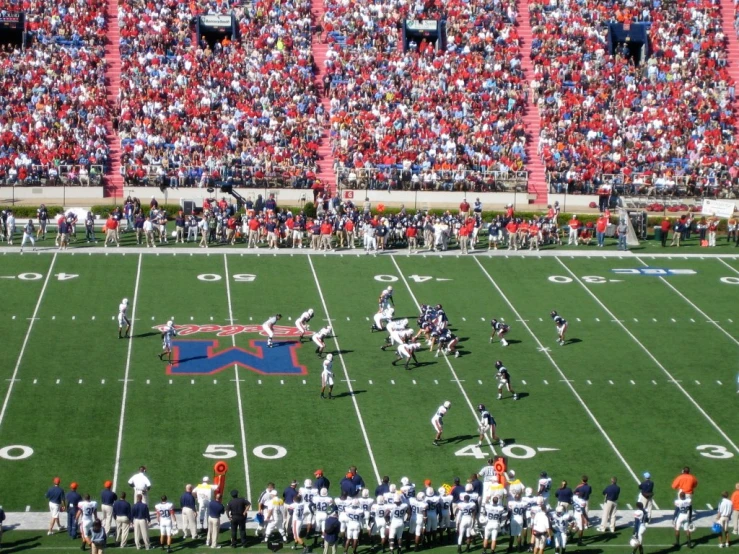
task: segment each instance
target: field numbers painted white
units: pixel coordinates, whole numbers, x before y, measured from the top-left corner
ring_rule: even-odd
[[[285,457],[287,453],[287,449],[281,446],[277,445],[261,445],[253,449],[253,454],[260,458],[271,460],[275,459],[279,459]]]
[[[739,285],[739,277],[722,277],[721,279],[720,277],[720,281],[725,284],[735,285]]]
[[[528,446],[520,444],[510,444],[512,445],[507,445],[502,448],[502,452],[507,456],[512,458],[521,459],[528,459],[533,458],[536,454],[536,450]]]
[[[469,445],[456,451],[454,455],[459,457],[466,456],[470,456],[479,459],[485,459],[490,456],[483,452],[479,446],[475,445]]]
[[[713,445],[708,444],[704,445],[700,445],[695,448],[698,450],[702,456],[714,459],[728,459],[734,457],[734,453],[729,451],[726,447],[719,445]]]
[[[425,276],[415,275],[416,274],[408,276],[408,278],[413,280],[414,282],[421,283],[429,281],[433,279],[433,277],[429,276]]]
[[[27,446],[21,445],[10,445],[0,449],[0,458],[13,461],[22,460],[30,457],[34,453],[33,449]]]
[[[222,276],[217,274],[201,274],[197,276],[198,280],[209,282],[221,281],[222,277]]]
[[[64,272],[55,274],[55,278],[56,276],[58,281],[64,281],[74,279],[79,277],[79,275],[77,274],[71,274],[63,273]]]
[[[377,281],[388,283],[397,282],[399,278],[393,275],[375,275],[374,278]]]
[[[591,284],[600,284],[609,282],[609,280],[604,277],[600,276],[583,276],[581,279],[585,282]],[[558,275],[547,277],[550,282],[561,284],[568,284],[573,282],[573,279],[570,277]],[[620,282],[618,281],[611,281],[614,282]]]
[[[234,274],[232,277],[235,282],[253,282],[258,277],[253,274]],[[216,274],[208,273],[210,274],[201,274],[197,276],[198,280],[209,282],[216,282],[222,280],[222,275]]]
[[[582,279],[584,282],[594,284],[599,284],[608,282],[609,281],[605,278],[600,276],[583,276]]]
[[[208,446],[202,456],[213,459],[226,459],[236,457],[237,453],[234,449],[234,444],[212,444]]]
[[[17,276],[19,280],[30,281],[34,281],[42,279],[43,275],[38,273],[23,273]]]
[[[572,283],[573,279],[569,277],[564,276],[554,275],[555,276],[551,276],[547,279],[551,282],[561,284],[565,284]]]
[[[253,282],[256,278],[257,276],[253,274],[234,274],[233,277],[234,281],[239,282]]]

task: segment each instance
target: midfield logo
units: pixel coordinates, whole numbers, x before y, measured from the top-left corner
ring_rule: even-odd
[[[227,337],[242,333],[258,333],[266,335],[261,326],[257,325],[244,326],[234,325],[221,326],[217,325],[184,325],[175,327],[179,336],[172,340],[172,355],[173,363],[167,367],[167,375],[211,375],[231,368],[235,365],[262,375],[307,375],[307,368],[298,362],[297,350],[302,346],[299,342],[274,342],[273,348],[269,349],[266,340],[250,340],[248,350],[238,347],[227,347],[219,350],[219,341],[214,339],[205,339],[187,340],[179,337],[202,333],[213,333],[220,337]],[[301,331],[292,327],[274,326],[274,336],[299,336]],[[162,331],[165,326],[161,325],[153,328]]]

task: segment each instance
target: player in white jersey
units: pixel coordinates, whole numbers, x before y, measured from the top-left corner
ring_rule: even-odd
[[[164,329],[162,332],[162,351],[159,355],[160,360],[164,360],[163,359],[166,354],[168,357],[168,363],[172,364],[172,338],[177,336],[177,332],[174,326],[173,320],[168,320]]]
[[[362,523],[364,519],[364,512],[360,504],[359,499],[354,499],[345,511],[347,520],[346,531],[346,542],[344,548],[344,552],[348,551],[350,545],[352,546],[353,554],[357,553],[358,542],[361,531]]]
[[[129,334],[131,326],[130,320],[128,318],[126,313],[128,308],[128,298],[123,298],[119,306],[118,321],[118,333],[119,339],[124,338],[122,334],[123,329],[124,325],[126,328],[125,332],[125,338],[126,338],[129,338]]]
[[[348,519],[346,511],[351,504],[352,503],[352,499],[342,492],[341,496],[333,499],[336,506],[338,513],[338,517],[340,525],[340,536],[345,536]]]
[[[311,339],[316,346],[316,354],[320,357],[322,357],[325,346],[325,341],[327,337],[331,335],[332,329],[330,326],[325,326],[316,333],[312,335]]]
[[[379,331],[383,331],[383,322],[388,322],[392,320],[395,311],[393,307],[389,307],[384,309],[377,312],[373,317],[374,322],[371,328],[371,332]]]
[[[452,495],[448,493],[444,487],[440,487],[438,490],[439,496],[439,540],[441,540],[445,530],[446,530],[447,536],[452,532],[451,515],[453,499]]]
[[[287,508],[292,512],[291,521],[292,519],[292,532],[296,545],[307,548],[303,539],[306,537],[306,521],[310,521],[310,515],[313,509],[313,505],[305,501],[300,493]]]
[[[573,525],[578,537],[578,546],[582,546],[582,537],[584,529],[587,527],[587,520],[586,516],[587,510],[587,502],[581,498],[580,491],[575,491],[572,504],[573,512]]]
[[[538,491],[537,495],[543,498],[546,504],[549,498],[552,483],[552,479],[548,476],[547,472],[541,472],[539,481],[538,482]]]
[[[393,290],[393,286],[389,286],[384,290],[382,291],[378,300],[378,309],[382,311],[390,307],[394,307]]]
[[[564,506],[558,505],[551,520],[554,537],[555,550],[556,554],[564,554],[567,542],[568,533],[573,524],[572,516],[571,513],[565,510]]]
[[[371,534],[371,542],[372,542],[374,535],[379,535],[382,551],[385,552],[388,536],[388,527],[392,505],[387,503],[384,496],[381,495],[377,497],[376,502],[372,507],[372,518],[373,524]]]
[[[167,500],[167,495],[162,495],[160,503],[155,505],[155,511],[160,530],[160,544],[163,550],[165,546],[165,543],[167,547],[167,552],[171,552],[172,533],[176,525],[174,508],[173,504]]]
[[[400,491],[403,497],[403,502],[408,503],[410,506],[409,500],[415,497],[416,493],[415,484],[411,482],[409,478],[405,476],[401,478],[401,484]]]
[[[410,498],[409,502],[411,513],[409,523],[409,534],[414,536],[415,550],[418,551],[423,541],[425,531],[427,522],[428,510],[425,493],[420,491],[415,498]],[[411,540],[409,535],[408,540]]]
[[[206,531],[207,527],[208,513],[208,508],[214,492],[218,487],[215,485],[209,483],[209,477],[205,476],[204,475],[202,483],[195,487],[194,491],[198,504],[198,522],[201,529]]]
[[[375,502],[375,500],[369,496],[369,490],[365,488],[361,490],[360,507],[362,508],[363,514],[364,529],[369,533],[371,532],[371,522],[372,508]]]
[[[435,414],[431,420],[432,425],[436,431],[436,435],[433,442],[434,446],[439,446],[439,441],[441,440],[443,432],[443,417],[447,412],[451,405],[451,401],[445,401],[437,410]]]
[[[402,497],[400,493],[396,493],[393,504],[390,508],[390,519],[388,533],[391,553],[397,548],[399,554],[401,546],[402,537],[405,524],[408,519],[409,506],[402,501]]]
[[[693,528],[692,523],[692,500],[686,496],[685,492],[681,491],[678,498],[674,503],[675,507],[673,519],[674,519],[675,539],[674,547],[679,548],[680,529],[682,528],[685,532],[687,537],[687,546],[692,549],[691,533]]]
[[[634,514],[634,532],[630,544],[634,550],[633,549],[633,554],[643,554],[643,537],[647,528],[648,520],[648,513],[644,508],[643,502],[637,502]]]
[[[302,497],[304,502],[305,502],[312,506],[314,505],[314,500],[319,494],[319,490],[314,487],[312,480],[306,479],[304,482],[304,486],[299,489],[299,493]],[[303,522],[307,529],[307,535],[310,535],[311,529],[319,529],[314,525],[315,521],[315,514],[313,509],[310,513],[304,513],[304,518]]]
[[[470,493],[465,493],[461,496],[461,500],[457,505],[457,512],[456,516],[457,526],[457,533],[458,553],[462,553],[462,545],[465,541],[467,545],[466,550],[469,553],[471,545],[472,538],[475,534],[474,523],[477,510],[477,505],[471,498]]]
[[[264,542],[268,542],[270,535],[275,531],[279,531],[283,538],[283,542],[287,542],[287,537],[284,528],[284,501],[277,497],[277,491],[273,489],[270,493],[270,498],[266,503],[266,508],[264,518],[266,525]]]
[[[523,499],[519,492],[508,502],[508,507],[510,511],[510,528],[509,551],[513,548],[515,540],[517,550],[520,551],[522,543],[522,536],[526,523],[526,513],[528,509],[528,501]]]
[[[426,496],[425,500],[427,505],[426,520],[426,527],[425,531],[426,543],[429,544],[435,539],[438,532],[439,524],[440,501],[440,497],[433,488],[430,486],[426,488],[425,494]]]
[[[507,476],[508,498],[509,500],[515,497],[516,493],[523,495],[525,490],[525,486],[519,478],[517,478],[515,470],[509,470]]]
[[[414,353],[421,349],[421,344],[416,342],[414,343],[404,343],[398,346],[396,353],[396,359],[392,363],[393,366],[404,359],[406,360],[404,368],[408,371],[411,358],[417,366],[419,363]]]
[[[280,320],[282,316],[278,313],[268,318],[268,320],[263,323],[262,328],[268,338],[268,347],[272,348],[273,344],[274,330],[274,325]]]
[[[325,523],[329,509],[333,503],[333,498],[328,495],[328,491],[325,487],[320,490],[319,495],[313,498],[313,502],[315,509],[315,525],[317,532],[323,533]]]
[[[333,399],[332,393],[334,385],[334,374],[332,369],[333,365],[333,355],[329,353],[323,363],[323,368],[321,376],[322,383],[321,394],[322,399],[326,398],[325,395],[325,390],[328,386],[328,398]]]
[[[85,493],[83,501],[79,502],[77,506],[77,512],[76,516],[81,535],[83,542],[83,548],[84,550],[85,538],[90,537],[93,522],[97,519],[97,502],[90,500],[90,495]]]
[[[493,496],[490,501],[482,506],[481,513],[481,521],[484,525],[483,540],[483,546],[482,550],[483,554],[487,554],[487,546],[491,545],[491,551],[495,551],[498,534],[503,526],[506,518],[507,512],[506,508],[502,504],[498,496]]]
[[[389,334],[384,345],[380,348],[384,351],[387,348],[396,344],[400,345],[409,341],[414,335],[413,330],[407,328],[408,319],[403,319],[402,320],[390,321],[387,325],[386,329]]]
[[[297,329],[301,332],[299,339],[301,343],[305,334],[310,328],[309,322],[314,316],[314,310],[311,308],[301,314],[295,321]]]

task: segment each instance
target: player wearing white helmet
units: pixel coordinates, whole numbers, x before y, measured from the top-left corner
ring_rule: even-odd
[[[445,401],[437,410],[435,414],[431,420],[432,425],[436,431],[436,435],[433,442],[434,446],[439,446],[439,442],[441,439],[443,432],[443,417],[447,412],[451,405],[451,401]]]
[[[578,536],[578,546],[582,546],[582,537],[584,529],[587,528],[587,501],[581,497],[581,490],[578,488],[574,493],[572,505],[573,511],[573,523]]]
[[[321,396],[322,399],[325,398],[325,390],[327,386],[329,388],[328,395],[328,399],[333,399],[332,393],[334,385],[334,374],[332,369],[333,363],[333,355],[329,353],[323,363],[323,368],[321,377],[322,381]]]
[[[163,351],[158,355],[161,361],[166,354],[168,357],[168,361],[171,365],[172,361],[171,353],[172,351],[172,337],[177,336],[176,330],[174,326],[173,320],[168,320],[165,327],[162,333],[162,337]]]
[[[394,306],[393,293],[393,286],[389,286],[384,290],[382,291],[378,300],[378,309],[381,311],[386,309],[391,306],[395,307]]]
[[[314,510],[313,504],[306,502],[300,493],[294,499],[293,503],[287,507],[292,513],[291,522],[292,520],[292,531],[295,542],[297,546],[301,546],[307,549],[303,540],[307,535],[307,528],[310,524],[312,514]]]
[[[554,534],[555,554],[564,554],[567,542],[568,533],[573,525],[572,514],[566,510],[563,505],[558,505],[553,516],[551,517],[552,527]]]
[[[273,348],[274,326],[282,317],[279,313],[268,318],[268,320],[263,323],[262,328],[264,332],[268,338],[268,348]]]
[[[371,328],[371,332],[379,331],[383,331],[383,322],[388,322],[392,320],[395,311],[393,307],[388,307],[377,312],[373,317],[374,322]]]
[[[409,535],[413,533],[415,545],[414,550],[418,551],[422,543],[426,527],[428,510],[428,506],[426,502],[426,497],[424,492],[418,492],[415,498],[410,498],[409,502],[411,510],[411,514],[409,524]],[[408,537],[407,541],[410,541],[410,537]]]
[[[295,321],[296,327],[301,332],[299,339],[301,343],[304,335],[310,328],[309,323],[314,316],[314,310],[311,308],[301,314]]]
[[[484,404],[478,404],[478,411],[480,414],[480,420],[478,428],[479,434],[478,446],[482,446],[482,442],[487,436],[489,432],[490,435],[490,441],[494,443],[499,441],[496,431],[497,424],[494,418],[486,408]],[[501,445],[505,447],[505,444]]]
[[[334,503],[337,509],[340,526],[340,536],[344,537],[345,535],[348,521],[347,510],[353,501],[344,490],[339,497],[334,498]]]
[[[360,499],[353,499],[345,511],[347,519],[346,530],[346,542],[344,548],[344,552],[348,551],[350,544],[352,547],[353,554],[356,554],[357,550],[358,542],[361,531],[362,523],[364,519],[364,512],[360,504]]]
[[[483,545],[482,550],[483,554],[487,554],[487,546],[491,545],[491,551],[495,552],[497,537],[499,532],[503,526],[506,519],[507,511],[497,495],[493,495],[489,501],[482,506],[481,511],[481,522],[484,526],[483,539]]]
[[[315,527],[318,532],[322,533],[323,531],[328,512],[333,503],[332,497],[328,494],[328,490],[324,487],[320,491],[318,495],[313,498],[313,502],[315,509]]]
[[[388,526],[390,519],[390,515],[392,504],[387,504],[384,495],[379,495],[376,500],[376,502],[372,507],[372,516],[371,516],[373,523],[371,534],[371,542],[373,541],[375,535],[379,535],[382,549],[385,553],[388,536]]]
[[[403,531],[408,518],[408,505],[402,501],[402,495],[396,492],[390,511],[390,520],[388,533],[391,553],[397,549],[399,554],[400,552]]]
[[[425,531],[426,543],[429,544],[435,539],[438,532],[439,524],[440,497],[433,488],[430,486],[426,488],[425,495],[425,500],[427,505],[426,520],[426,527]]]
[[[123,298],[119,306],[118,323],[118,333],[119,339],[123,339],[122,332],[124,326],[126,327],[125,334],[125,338],[126,338],[129,338],[129,334],[131,326],[130,321],[127,316],[128,302],[128,298]]]
[[[477,510],[477,505],[472,499],[470,493],[464,492],[460,497],[460,502],[457,503],[457,530],[458,536],[457,540],[458,546],[457,550],[458,554],[462,552],[462,544],[466,541],[466,551],[469,552],[472,540],[475,534],[474,523]]]
[[[648,518],[648,512],[646,511],[642,502],[637,502],[634,514],[634,530],[633,535],[630,541],[630,544],[633,550],[633,554],[643,554],[643,537],[647,528]]]
[[[421,344],[417,342],[413,343],[404,343],[399,345],[396,351],[396,359],[392,363],[393,367],[398,362],[404,359],[406,360],[405,369],[410,370],[409,366],[411,358],[417,367],[419,363],[414,353],[421,349]]]
[[[311,338],[315,345],[316,343],[316,354],[320,357],[322,357],[325,346],[325,341],[327,337],[331,335],[332,330],[331,326],[325,326],[316,333],[315,332]]]
[[[411,341],[414,335],[413,329],[406,329],[394,330],[390,331],[390,324],[388,324],[389,335],[386,339],[386,343],[380,348],[384,351],[389,347],[393,346],[395,343],[399,346],[403,344],[407,343]]]
[[[522,535],[526,525],[526,513],[528,509],[528,501],[524,500],[518,491],[508,503],[508,508],[510,512],[510,528],[509,551],[513,550],[515,540],[517,551],[520,551],[522,543]]]
[[[447,536],[452,533],[453,528],[451,522],[453,499],[453,497],[444,486],[438,488],[439,500],[439,539],[440,543],[446,530]]]
[[[372,525],[371,517],[373,512],[372,509],[375,501],[370,495],[370,491],[365,488],[361,490],[360,505],[364,514],[364,519],[363,519],[365,530],[369,533],[371,533],[371,523]]]

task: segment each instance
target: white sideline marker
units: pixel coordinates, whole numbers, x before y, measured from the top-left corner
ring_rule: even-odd
[[[543,382],[545,385],[549,385],[548,381],[547,380],[543,380]]]
[[[527,384],[525,380],[521,380],[521,382],[524,386],[525,385]]]
[[[592,381],[591,380],[587,380],[586,382],[588,385],[592,385]]]
[[[715,382],[719,385],[722,385],[722,382],[719,380],[718,380]]]
[[[395,385],[395,381],[393,380],[391,380],[391,384],[394,385]]]
[[[634,380],[630,380],[630,382],[633,386],[634,385],[636,384]]]
[[[701,381],[696,380],[695,379],[695,384],[698,385],[702,384],[699,382]]]
[[[374,381],[370,380],[368,381],[369,385],[371,385],[374,383],[372,382]]]

